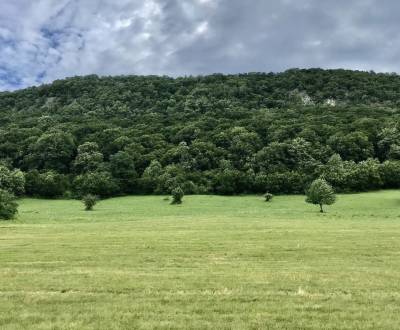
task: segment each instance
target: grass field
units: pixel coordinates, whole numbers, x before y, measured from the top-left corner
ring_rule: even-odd
[[[161,196],[116,198],[100,202],[93,212],[85,212],[80,201],[53,201],[29,199],[20,200],[19,220],[0,223],[0,329],[277,329],[400,329],[400,190],[373,193],[339,196],[337,204],[327,208],[328,213],[320,214],[317,207],[305,203],[302,196],[276,196],[272,203],[266,203],[258,196],[233,197],[187,196],[182,206],[171,206]]]

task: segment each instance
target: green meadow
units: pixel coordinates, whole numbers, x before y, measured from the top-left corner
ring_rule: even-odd
[[[173,206],[161,196],[125,197],[101,201],[92,212],[86,212],[80,201],[20,199],[19,216],[15,221],[0,221],[0,329],[302,329],[400,329],[400,191],[384,191],[363,194],[339,195],[337,203],[327,208],[327,213],[320,215],[318,207],[304,203],[304,196],[280,196],[267,203],[259,196],[224,197],[216,196],[185,196],[183,205]]]

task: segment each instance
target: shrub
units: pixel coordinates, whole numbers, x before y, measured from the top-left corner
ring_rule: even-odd
[[[264,197],[266,202],[270,202],[274,196],[273,194],[267,192],[267,193],[264,194]]]
[[[85,206],[85,210],[87,211],[91,211],[97,202],[98,198],[97,196],[91,194],[87,194],[82,198],[82,202],[83,202]]]
[[[308,191],[307,190],[307,195],[306,202],[320,206],[320,212],[323,213],[323,205],[332,205],[336,201],[336,197],[333,188],[323,179],[318,179],[313,181]]]
[[[182,199],[184,195],[184,194],[183,190],[179,187],[176,187],[176,188],[172,190],[172,196],[173,200],[172,200],[171,204],[180,204],[182,203]]]
[[[18,205],[15,201],[15,199],[14,195],[5,190],[1,189],[0,190],[0,219],[9,220],[14,218],[18,211]]]

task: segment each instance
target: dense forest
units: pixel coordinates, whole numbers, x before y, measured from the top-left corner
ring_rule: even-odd
[[[18,91],[0,93],[0,188],[10,190],[16,194],[49,197],[78,197],[89,193],[104,197],[123,194],[137,194],[167,193],[180,186],[186,194],[295,193],[303,193],[312,180],[321,177],[328,181],[338,192],[361,191],[383,188],[400,188],[400,76],[395,74],[382,74],[344,70],[292,69],[282,73],[254,73],[235,75],[215,75],[175,78],[154,76],[76,77]]]

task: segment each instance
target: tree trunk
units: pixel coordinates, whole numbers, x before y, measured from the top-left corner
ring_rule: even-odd
[[[320,213],[324,213],[323,206],[324,205],[320,204]]]

